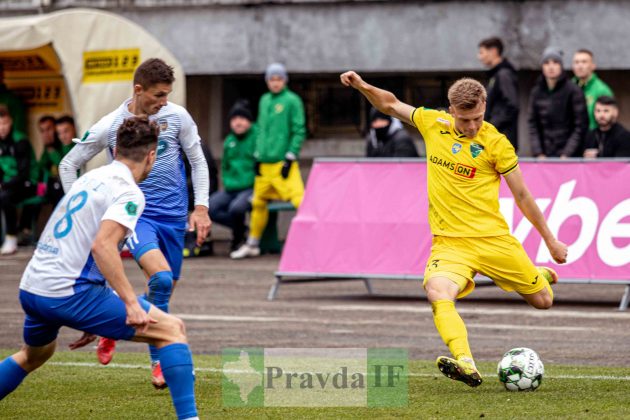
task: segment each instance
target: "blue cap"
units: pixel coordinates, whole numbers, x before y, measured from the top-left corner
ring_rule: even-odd
[[[265,72],[265,80],[268,81],[273,76],[278,76],[282,78],[288,83],[288,76],[286,68],[283,64],[279,63],[271,63],[267,68]]]

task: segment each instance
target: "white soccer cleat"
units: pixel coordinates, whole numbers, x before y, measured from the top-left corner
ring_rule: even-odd
[[[18,245],[18,241],[16,236],[10,235],[6,235],[4,242],[1,248],[0,249],[0,254],[3,255],[11,255],[16,253],[17,251]]]
[[[260,248],[257,246],[252,246],[247,244],[243,244],[239,249],[230,253],[230,258],[235,259],[242,259],[250,257],[256,257],[260,255]]]

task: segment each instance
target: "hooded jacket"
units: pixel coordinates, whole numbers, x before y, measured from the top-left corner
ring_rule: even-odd
[[[549,90],[545,78],[541,75],[531,91],[529,109],[528,125],[532,154],[536,156],[543,154],[549,157],[559,157],[564,154],[569,157],[582,155],[583,142],[588,126],[588,118],[583,91],[563,74],[553,89]]]
[[[513,66],[507,59],[503,59],[503,61],[488,71],[487,73],[489,80],[487,88],[487,100],[485,118],[486,121],[494,125],[498,131],[505,135],[510,140],[516,151],[518,148],[518,122],[519,108],[518,81],[516,69]]]
[[[419,157],[416,147],[412,139],[403,127],[401,122],[397,118],[392,118],[387,134],[386,139],[378,139],[374,128],[370,128],[367,138],[367,144],[366,157],[391,157],[410,158]]]

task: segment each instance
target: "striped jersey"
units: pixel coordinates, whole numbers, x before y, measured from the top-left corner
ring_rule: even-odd
[[[157,150],[157,158],[149,177],[139,185],[146,198],[146,208],[144,216],[159,218],[163,220],[186,220],[188,205],[188,196],[185,169],[182,156],[182,148],[184,152],[200,146],[200,139],[196,125],[186,109],[174,103],[169,102],[156,114],[149,116],[150,120],[158,124],[160,131]],[[134,116],[127,108],[132,99],[128,99],[118,108],[104,117],[89,129],[79,143],[97,143],[112,153],[116,145],[116,133],[119,127],[125,119]]]
[[[37,295],[49,297],[63,297],[70,296],[95,284],[104,285],[105,279],[97,266],[91,253],[92,245],[103,220],[111,220],[120,224],[127,228],[127,237],[133,233],[137,222],[145,207],[145,200],[128,167],[117,160],[109,164],[89,172],[76,181],[53,212],[36,246],[34,254],[26,268],[20,283],[20,289]]]

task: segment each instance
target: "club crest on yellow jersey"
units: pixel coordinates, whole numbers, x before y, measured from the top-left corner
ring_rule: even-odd
[[[473,158],[474,158],[478,157],[485,148],[481,145],[476,143],[471,143],[470,146],[470,151]]]

